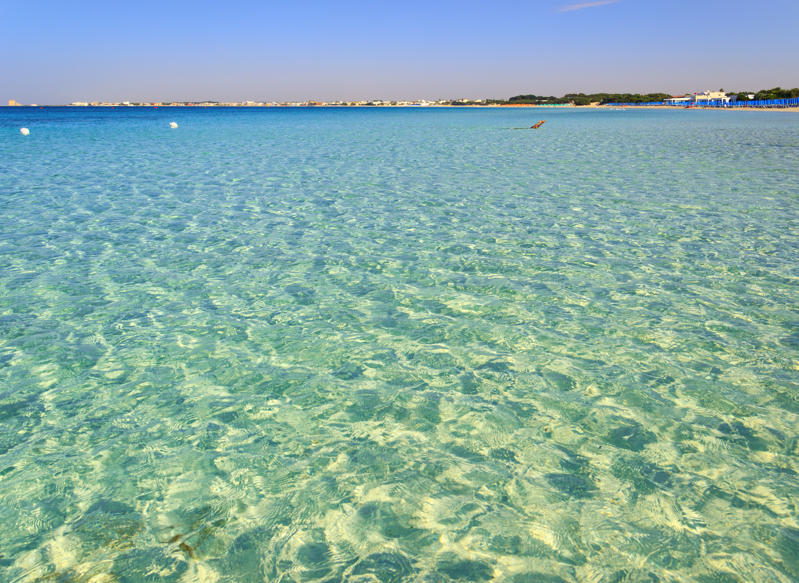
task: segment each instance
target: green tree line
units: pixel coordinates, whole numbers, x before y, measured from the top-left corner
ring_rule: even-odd
[[[588,105],[592,103],[606,104],[611,103],[636,103],[659,102],[672,96],[666,93],[649,93],[645,94],[633,93],[595,93],[591,94],[577,93],[570,93],[561,97],[527,94],[510,97],[506,103],[531,104],[537,104],[541,105],[573,103],[577,105]],[[758,91],[744,91],[726,92],[730,95],[737,95],[737,100],[748,100],[748,95],[754,95],[756,100],[781,99],[799,97],[799,88],[785,89],[778,87],[770,89],[762,89]]]
[[[570,93],[561,97],[549,96],[541,96],[532,94],[512,96],[508,99],[508,103],[531,104],[558,104],[573,103],[576,105],[588,105],[592,103],[598,103],[602,104],[623,102],[630,103],[640,103],[660,101],[671,96],[665,93],[634,94],[632,93],[596,93],[592,94],[576,93]]]
[[[795,98],[799,97],[799,88],[783,89],[780,87],[776,87],[771,89],[762,89],[758,91],[737,91],[729,93],[731,94],[736,94],[739,101],[743,101],[748,100],[748,95],[754,95],[754,100],[763,100],[780,99]]]

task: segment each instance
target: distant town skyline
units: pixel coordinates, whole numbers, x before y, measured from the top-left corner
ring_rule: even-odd
[[[352,4],[312,1],[290,6],[244,1],[234,6],[173,2],[102,3],[90,0],[74,5],[49,1],[43,4],[5,3],[0,7],[0,83],[4,100],[44,104],[83,101],[301,101],[505,98],[519,94],[560,95],[573,92],[677,93],[722,89],[738,91],[799,84],[793,47],[799,23],[799,4],[788,0],[775,0],[750,10],[731,2],[674,0],[668,3],[629,0],[569,1],[547,0],[501,8],[481,2],[420,2]]]

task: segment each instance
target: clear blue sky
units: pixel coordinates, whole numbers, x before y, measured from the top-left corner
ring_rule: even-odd
[[[679,92],[724,88],[729,90],[799,86],[799,42],[799,0],[770,0],[759,2],[704,0],[622,0],[614,1],[548,0],[515,2],[408,0],[353,2],[239,0],[209,3],[161,0],[0,1],[0,100],[13,98],[26,103],[63,103],[78,100],[272,100],[385,98],[506,97],[522,93],[553,94],[582,91]]]

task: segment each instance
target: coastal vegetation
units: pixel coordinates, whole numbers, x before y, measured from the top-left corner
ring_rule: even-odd
[[[758,91],[737,91],[729,93],[732,95],[737,95],[737,100],[745,100],[749,99],[749,95],[754,95],[754,100],[786,99],[799,97],[799,88],[783,89],[780,87],[776,87],[771,89],[762,89]]]
[[[647,94],[629,93],[595,93],[591,94],[577,93],[570,93],[561,97],[547,96],[541,96],[532,94],[512,96],[508,99],[508,103],[523,104],[563,104],[572,103],[576,105],[588,105],[592,103],[642,103],[660,101],[671,96],[665,93],[651,93]]]
[[[506,103],[515,104],[534,104],[538,105],[561,104],[588,105],[594,103],[604,104],[611,103],[644,103],[659,102],[672,96],[666,93],[649,93],[645,94],[633,93],[594,93],[590,94],[578,93],[570,93],[561,97],[527,94],[510,97]],[[758,91],[737,91],[727,92],[728,95],[736,95],[739,101],[749,100],[749,95],[754,95],[753,100],[783,99],[799,97],[799,88],[785,89],[777,87],[770,89],[762,89]],[[502,103],[500,100],[495,103]]]

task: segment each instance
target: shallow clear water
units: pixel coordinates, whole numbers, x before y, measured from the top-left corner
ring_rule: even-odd
[[[0,581],[359,581],[586,581],[796,581],[799,569],[799,115],[761,112],[396,109],[157,109],[0,109]],[[548,120],[540,131],[515,131],[540,119]]]

